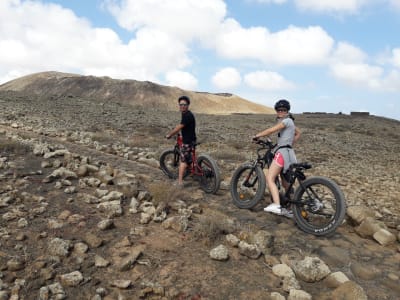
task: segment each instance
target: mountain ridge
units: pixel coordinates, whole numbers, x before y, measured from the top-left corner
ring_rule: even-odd
[[[154,105],[167,110],[177,110],[176,105],[176,100],[179,96],[184,94],[189,96],[192,101],[191,109],[197,113],[216,114],[248,113],[267,114],[274,114],[273,108],[255,103],[230,93],[213,93],[184,90],[177,87],[166,86],[147,81],[139,81],[131,79],[115,79],[108,77],[98,77],[90,75],[86,76],[76,74],[53,71],[47,71],[23,76],[0,85],[0,91],[5,91],[26,92],[45,97],[54,97],[65,95],[72,97],[94,98],[100,102],[105,101],[114,101],[132,105],[146,106],[147,105]]]

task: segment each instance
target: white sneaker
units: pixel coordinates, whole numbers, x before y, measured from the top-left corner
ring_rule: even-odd
[[[273,213],[279,215],[281,215],[282,214],[280,205],[273,203],[264,208],[264,211]]]
[[[285,208],[281,208],[281,215],[282,215],[288,218],[293,218],[293,213],[292,211]]]

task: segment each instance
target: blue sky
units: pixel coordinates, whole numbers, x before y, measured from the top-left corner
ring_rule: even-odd
[[[0,84],[24,75],[49,70],[122,79],[146,80],[190,90],[212,92],[228,92],[271,107],[277,99],[285,98],[292,102],[293,112],[317,111],[349,113],[353,111],[368,111],[372,114],[400,120],[400,0],[173,0],[37,0],[33,1],[15,0],[0,0]]]

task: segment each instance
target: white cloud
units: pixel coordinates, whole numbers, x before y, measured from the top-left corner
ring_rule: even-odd
[[[105,75],[117,78],[134,78],[138,80],[148,80],[157,81],[158,76],[172,69],[184,68],[192,63],[188,55],[189,49],[183,42],[164,32],[156,29],[142,28],[136,32],[135,38],[124,44],[113,30],[106,28],[93,28],[87,20],[77,17],[72,11],[55,4],[47,4],[40,2],[13,0],[2,0],[0,6],[0,83],[11,79],[14,74],[25,75],[29,73],[47,70],[54,70],[68,72],[76,72],[100,76]]]
[[[222,69],[215,74],[212,78],[212,81],[213,85],[220,89],[225,90],[230,90],[236,88],[241,82],[241,76],[239,72],[239,71],[234,68],[230,67],[229,67]]]
[[[333,60],[335,60],[343,63],[346,62],[351,63],[362,62],[366,60],[367,58],[367,54],[366,54],[360,49],[348,43],[344,42],[339,42],[337,46],[335,51],[332,56]]]
[[[216,50],[221,56],[232,59],[249,59],[259,60],[265,63],[282,64],[280,65],[293,64],[320,64],[325,62],[329,56],[334,42],[332,38],[320,27],[316,26],[306,28],[302,28],[291,26],[284,30],[272,33],[263,27],[252,27],[247,29],[243,27],[233,19],[228,19],[224,24],[219,34],[217,41]]]
[[[394,8],[399,9],[400,9],[400,0],[389,0],[389,2]]]
[[[171,71],[167,72],[166,77],[167,85],[174,86],[176,86],[182,89],[191,90],[196,90],[197,88],[198,82],[196,78],[191,74],[190,73],[177,70],[173,70],[175,71]]]
[[[128,30],[134,31],[141,28],[155,28],[186,42],[196,39],[206,44],[212,44],[214,40],[211,33],[217,31],[226,14],[226,4],[221,0],[176,0],[172,1],[158,0],[126,0],[122,1],[108,1],[106,6],[117,20],[120,26]]]
[[[324,1],[318,0],[295,0],[294,2],[299,9],[303,10],[307,10],[319,12],[332,12],[351,13],[356,13],[363,5],[367,4],[369,0],[322,0]]]
[[[358,48],[347,43],[339,43],[335,52],[332,58],[332,62],[330,66],[331,72],[336,79],[350,86],[366,89],[384,92],[396,92],[400,91],[400,72],[392,69],[393,66],[400,67],[400,48],[394,49],[392,51],[392,56],[387,54],[383,54],[376,60],[383,65],[388,63],[389,65],[386,69],[382,66],[372,65],[367,63],[368,55]]]
[[[371,66],[367,64],[363,63],[358,63],[351,64],[340,63],[333,65],[331,69],[335,78],[349,84],[356,85],[365,85],[371,88],[373,87],[378,88],[379,77],[383,75],[383,69],[379,67]]]
[[[400,92],[400,72],[395,70],[392,70],[384,79],[382,85],[382,89],[385,91],[396,92]]]
[[[400,73],[397,71],[390,71],[386,76],[383,68],[366,64],[337,64],[333,66],[332,65],[331,70],[335,78],[344,83],[351,86],[361,88],[378,91],[395,92],[400,92]]]
[[[256,2],[264,4],[271,4],[269,3],[276,4],[282,4],[287,2],[287,0],[253,0],[251,1]]]
[[[392,59],[393,65],[397,67],[398,68],[400,68],[400,48],[395,48],[397,49],[393,49],[392,54],[393,54]]]
[[[244,80],[247,85],[253,88],[264,90],[277,90],[290,89],[294,87],[294,84],[287,80],[282,76],[276,72],[260,71],[255,71],[257,72],[252,72],[245,75]]]

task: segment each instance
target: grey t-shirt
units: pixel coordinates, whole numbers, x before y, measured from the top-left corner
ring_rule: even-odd
[[[284,159],[284,164],[283,171],[286,172],[289,167],[292,163],[296,163],[297,161],[294,150],[291,148],[285,148],[287,147],[281,148],[278,147],[289,145],[292,146],[293,144],[295,133],[295,125],[293,121],[290,117],[288,117],[278,121],[281,122],[285,125],[285,128],[280,131],[278,135],[277,144],[277,148],[279,148],[280,149],[276,150],[281,153]]]
[[[285,128],[280,131],[278,135],[278,138],[277,142],[279,146],[289,145],[292,146],[293,144],[294,137],[295,133],[295,125],[293,121],[290,117],[286,117],[288,118],[284,118],[281,122],[285,125]]]

